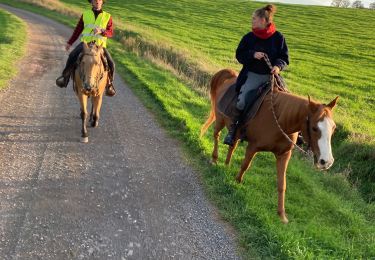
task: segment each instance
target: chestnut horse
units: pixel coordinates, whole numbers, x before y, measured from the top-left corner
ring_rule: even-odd
[[[308,143],[314,155],[314,161],[315,165],[318,169],[325,170],[331,167],[334,161],[331,149],[331,137],[336,126],[332,118],[332,109],[336,105],[337,97],[327,105],[322,104],[284,92],[279,92],[275,87],[273,91],[267,94],[255,117],[245,124],[245,135],[248,142],[246,153],[239,172],[236,178],[237,182],[242,182],[244,174],[251,164],[253,158],[257,152],[264,151],[272,152],[276,158],[278,193],[278,213],[283,223],[288,223],[285,211],[286,170],[299,132],[301,131],[304,138]],[[225,69],[216,73],[211,80],[211,109],[209,117],[201,129],[201,136],[205,133],[210,125],[216,120],[214,130],[214,149],[212,155],[212,162],[216,164],[218,157],[218,144],[221,130],[226,126],[229,127],[231,123],[231,119],[226,117],[218,110],[217,105],[219,101],[230,86],[236,82],[237,77],[237,73],[229,69]],[[240,131],[237,131],[236,140],[234,147],[229,147],[225,164],[229,164],[233,152],[238,142]]]
[[[83,43],[83,50],[79,59],[80,61],[74,72],[73,78],[74,80],[74,90],[80,103],[81,117],[82,121],[81,142],[86,143],[88,142],[87,120],[88,113],[87,112],[88,98],[91,97],[92,105],[90,117],[91,125],[93,127],[97,127],[100,115],[100,111],[102,103],[102,99],[107,83],[108,77],[108,73],[105,68],[103,61],[105,59],[104,56],[103,48],[91,43],[89,44]]]

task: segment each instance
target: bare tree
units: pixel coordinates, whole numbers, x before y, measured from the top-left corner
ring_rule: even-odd
[[[331,4],[331,6],[338,7],[348,8],[350,5],[350,1],[348,0],[333,0]]]
[[[352,8],[364,8],[364,5],[361,0],[357,0],[352,3]]]
[[[375,2],[369,4],[369,9],[371,9],[375,10]]]
[[[350,5],[351,4],[349,0],[342,0],[341,6],[339,7],[348,8]]]
[[[333,0],[331,4],[331,6],[336,7],[340,7],[340,4],[342,0]]]

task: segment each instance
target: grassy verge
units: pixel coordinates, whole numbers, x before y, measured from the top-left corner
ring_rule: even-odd
[[[277,197],[274,164],[274,159],[268,154],[260,154],[256,159],[251,170],[246,176],[244,185],[239,185],[234,182],[234,176],[239,167],[245,147],[240,147],[230,169],[222,165],[212,166],[207,163],[212,147],[211,138],[198,139],[199,128],[209,107],[205,99],[176,80],[170,73],[140,59],[133,54],[124,52],[120,45],[112,45],[112,50],[118,58],[120,73],[126,77],[133,89],[149,108],[156,113],[159,120],[170,132],[175,137],[182,140],[187,155],[196,168],[202,173],[202,179],[207,189],[207,194],[219,208],[221,215],[233,225],[240,234],[240,244],[246,249],[245,258],[262,258],[274,257],[279,259],[294,258],[304,259],[327,258],[355,258],[375,256],[374,226],[371,221],[375,215],[375,208],[363,202],[359,194],[354,191],[342,175],[321,175],[308,166],[305,161],[294,158],[290,165],[288,176],[287,209],[291,223],[287,226],[281,225],[276,214]],[[224,162],[225,147],[221,146],[220,162]]]
[[[0,28],[2,28],[0,35],[0,90],[5,88],[10,80],[17,72],[16,64],[18,60],[22,57],[25,51],[27,33],[26,32],[26,27],[23,21],[14,16],[7,12],[0,9]]]
[[[203,139],[198,138],[200,125],[202,124],[209,109],[209,103],[198,92],[182,83],[169,71],[142,59],[138,56],[125,50],[119,42],[111,41],[110,48],[116,60],[119,73],[124,76],[134,91],[149,108],[154,111],[161,124],[175,137],[181,140],[186,153],[192,164],[199,170],[208,195],[218,207],[222,216],[238,230],[240,245],[245,248],[245,258],[262,258],[335,259],[354,259],[375,257],[375,226],[373,222],[375,215],[375,208],[373,204],[366,204],[355,189],[352,189],[343,174],[332,175],[317,173],[304,161],[295,156],[291,161],[288,173],[288,186],[286,206],[290,221],[288,226],[281,225],[276,214],[277,199],[274,160],[270,154],[260,154],[255,160],[251,170],[246,176],[244,185],[239,185],[234,182],[234,175],[238,168],[244,152],[242,145],[237,152],[231,167],[227,168],[222,164],[211,166],[206,163],[212,150],[211,132]],[[69,24],[76,23],[55,13],[31,7],[46,15],[63,20]],[[224,160],[223,152],[225,148],[221,145],[220,162]],[[344,135],[339,140],[346,140]]]

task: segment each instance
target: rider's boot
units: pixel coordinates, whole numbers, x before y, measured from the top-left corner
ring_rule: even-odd
[[[80,53],[82,52],[83,47],[83,43],[81,43],[70,53],[68,58],[64,69],[61,76],[60,77],[56,79],[56,85],[61,88],[66,88],[69,82],[70,75],[72,74],[76,63]]]
[[[108,82],[106,88],[106,95],[111,97],[115,95],[116,93],[116,91],[113,85],[113,72],[109,71],[111,72],[109,72],[110,74],[108,78]]]
[[[300,145],[304,144],[304,140],[302,135],[301,132],[299,132],[297,137],[296,144],[302,146]]]
[[[56,85],[61,88],[66,88],[69,82],[70,74],[70,72],[66,71],[65,69],[61,76],[56,79]]]
[[[240,110],[236,109],[234,114],[231,126],[230,125],[228,133],[226,136],[224,140],[224,144],[231,146],[233,146],[235,141],[235,138],[237,130],[240,125],[242,120],[241,121],[242,114],[242,110]]]

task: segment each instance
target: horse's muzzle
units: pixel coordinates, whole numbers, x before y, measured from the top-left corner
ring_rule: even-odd
[[[333,165],[334,161],[334,159],[333,158],[327,161],[323,159],[316,160],[314,157],[314,163],[316,167],[320,170],[327,170]]]
[[[83,87],[85,91],[86,91],[90,92],[92,88],[91,88],[90,84],[86,83],[84,83]]]

